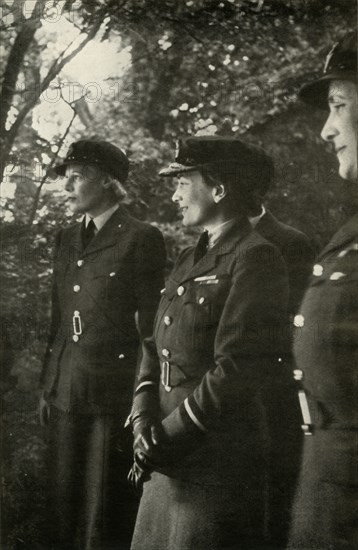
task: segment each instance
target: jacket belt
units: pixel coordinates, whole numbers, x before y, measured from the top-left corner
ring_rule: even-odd
[[[301,388],[298,393],[299,401],[301,409],[303,423],[302,423],[301,427],[305,435],[312,435],[316,429],[346,429],[347,427],[343,424],[334,420],[334,416],[331,411],[318,400]]]

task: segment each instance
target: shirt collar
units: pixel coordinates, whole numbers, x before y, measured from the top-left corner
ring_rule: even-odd
[[[120,205],[116,204],[115,205],[111,207],[99,215],[94,218],[91,218],[86,212],[85,217],[85,223],[86,227],[91,219],[92,219],[95,225],[95,232],[98,232],[105,224],[116,210],[117,210],[119,206]]]
[[[254,228],[255,228],[262,217],[266,214],[266,210],[264,205],[262,205],[262,209],[260,214],[258,216],[252,217],[248,217],[248,219],[253,229]]]
[[[221,237],[224,233],[225,233],[234,225],[237,220],[236,218],[233,218],[223,223],[218,225],[211,230],[208,236],[209,236],[209,240],[208,249],[212,248]]]

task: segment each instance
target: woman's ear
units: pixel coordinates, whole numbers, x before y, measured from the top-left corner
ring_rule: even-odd
[[[112,187],[113,185],[111,176],[110,176],[106,174],[102,177],[101,181],[101,185],[102,185],[104,189],[108,189]]]
[[[219,203],[227,194],[227,191],[224,185],[223,184],[219,184],[214,186],[212,191],[213,197],[215,203]]]

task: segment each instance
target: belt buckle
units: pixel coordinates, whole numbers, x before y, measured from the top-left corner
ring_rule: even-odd
[[[77,336],[80,336],[82,333],[82,325],[81,321],[80,312],[78,311],[74,311],[74,314],[72,319],[73,325],[73,334]]]
[[[167,361],[163,361],[162,365],[163,369],[162,378],[162,383],[164,387],[165,391],[169,392],[173,389],[170,385],[170,363]]]
[[[312,435],[312,431],[313,427],[310,412],[306,394],[304,390],[300,389],[298,393],[299,400],[303,421],[303,425],[302,423],[301,428],[306,436]]]

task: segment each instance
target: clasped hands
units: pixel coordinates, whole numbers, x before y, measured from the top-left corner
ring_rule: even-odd
[[[134,488],[136,492],[141,493],[143,483],[150,478],[150,473],[155,469],[170,463],[173,458],[173,450],[168,437],[165,432],[161,423],[143,416],[139,416],[132,419],[132,424],[134,441],[133,445],[134,455],[134,463],[129,473],[128,478],[130,485]]]

